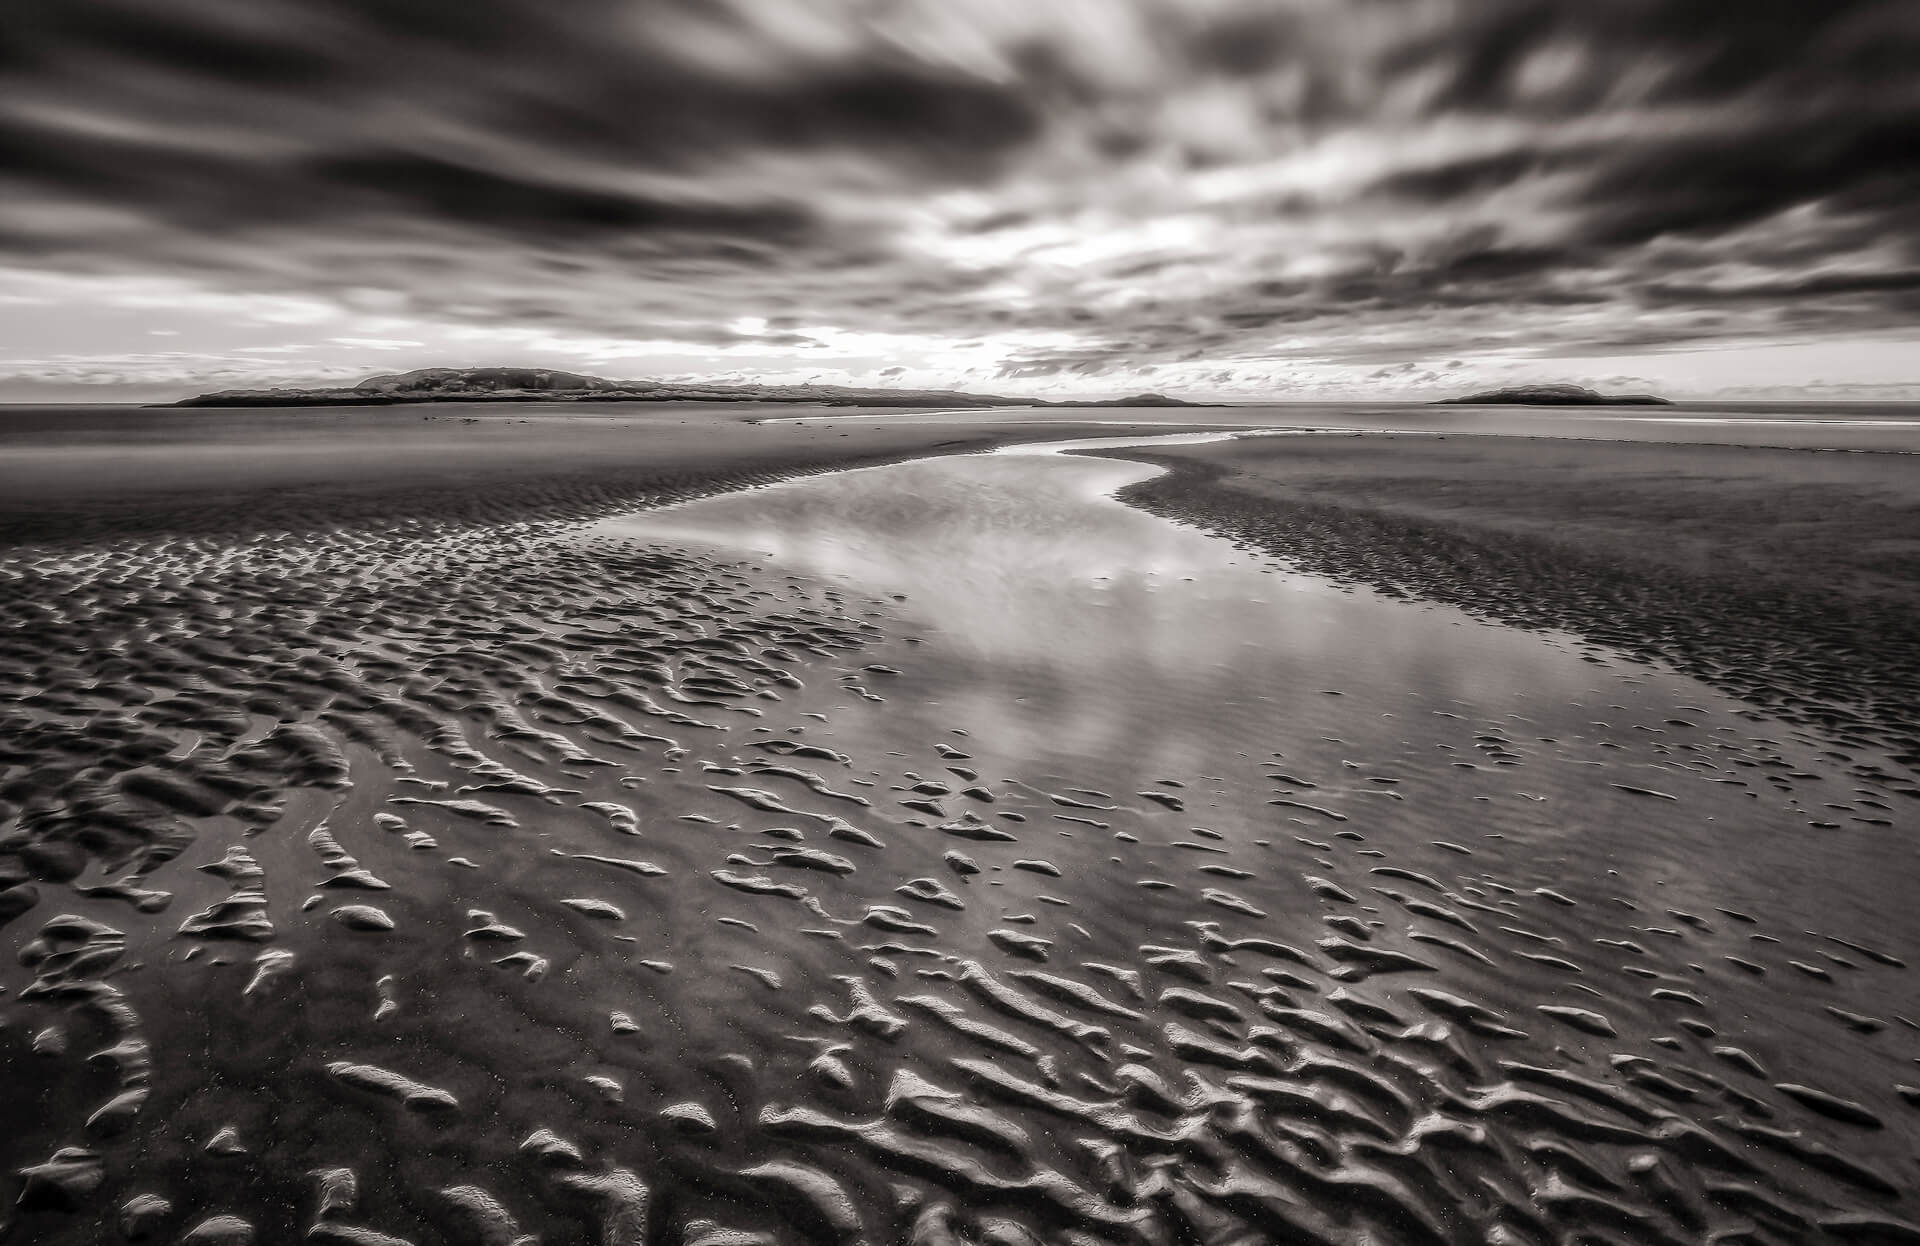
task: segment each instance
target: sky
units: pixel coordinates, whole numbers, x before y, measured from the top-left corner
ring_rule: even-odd
[[[333,383],[425,365],[533,364],[614,377],[960,388],[1051,397],[1157,392],[1230,400],[1429,399],[1517,381],[1566,381],[1687,398],[1920,399],[1920,3],[1909,0],[251,0],[10,0],[0,40],[0,401],[146,401],[213,389]]]

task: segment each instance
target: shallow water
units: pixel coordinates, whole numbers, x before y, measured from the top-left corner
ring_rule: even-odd
[[[1913,1113],[1891,1090],[1911,1069],[1918,998],[1906,973],[1859,954],[1836,968],[1829,935],[1912,953],[1919,927],[1906,908],[1920,873],[1886,793],[1851,787],[1821,748],[1691,679],[1617,658],[1564,636],[1527,633],[1276,568],[1263,558],[1126,508],[1109,495],[1156,469],[1022,448],[787,483],[612,522],[608,532],[765,558],[772,568],[830,578],[862,593],[896,596],[920,643],[879,649],[903,673],[871,684],[885,706],[843,706],[812,736],[859,758],[891,750],[938,774],[927,742],[961,741],[971,768],[1050,791],[1097,790],[1122,813],[1057,810],[1021,838],[1066,872],[1043,889],[1072,905],[1033,928],[1086,954],[1125,958],[1128,944],[1176,942],[1180,926],[1208,919],[1304,945],[1348,909],[1302,878],[1324,878],[1358,898],[1356,937],[1395,945],[1429,963],[1439,977],[1407,976],[1483,1002],[1533,1034],[1527,1058],[1589,1071],[1724,1067],[1726,1046],[1875,1109],[1886,1132],[1842,1138],[1912,1178]],[[1406,941],[1408,912],[1370,890],[1382,865],[1444,880],[1454,901],[1488,904],[1467,942],[1497,965]],[[1239,872],[1223,885],[1263,914],[1256,923],[1195,901],[1209,856]],[[1604,1016],[1609,1040],[1542,1020],[1540,1005]],[[1151,791],[1177,793],[1185,810],[1140,818]],[[1774,1118],[1735,1089],[1700,1118],[1729,1109]],[[1386,986],[1376,998],[1405,1012],[1409,996]],[[1667,1097],[1714,1098],[1697,1087]]]
[[[1044,755],[1061,764],[1146,747],[1138,782],[1150,782],[1156,764],[1186,771],[1218,757],[1251,717],[1279,721],[1308,709],[1318,718],[1350,719],[1327,695],[1338,688],[1369,707],[1415,698],[1569,696],[1593,683],[1589,668],[1553,642],[1468,621],[1462,614],[1403,606],[1307,577],[1272,575],[1259,557],[1118,504],[1112,491],[1159,470],[1136,464],[1025,453],[942,459],[748,491],[605,524],[602,531],[763,556],[777,569],[833,578],[861,592],[900,595],[906,616],[927,621],[937,666],[934,704],[917,697],[886,713],[907,734],[963,726],[977,755],[1003,767]]]
[[[25,955],[0,975],[0,1082],[27,1123],[0,1144],[6,1168],[32,1168],[20,1230],[30,1241],[98,1241],[137,1195],[165,1199],[161,1238],[233,1214],[271,1240],[630,1243],[1379,1241],[1448,1242],[1903,1240],[1915,1170],[1916,858],[1900,798],[1846,782],[1824,748],[1687,679],[1583,646],[1301,574],[1115,502],[1111,492],[1155,468],[1033,449],[804,478],[603,522],[338,538],[313,550],[159,540],[7,570],[37,588],[0,657],[36,689],[10,727],[68,787],[19,828],[87,845],[80,873],[40,888],[6,931]]]
[[[1280,568],[1264,556],[1115,502],[1113,492],[1158,470],[1141,464],[1061,455],[1110,443],[1090,439],[796,480],[606,522],[599,531],[767,560],[772,569],[828,578],[857,593],[893,596],[928,648],[890,651],[920,657],[880,716],[883,731],[914,739],[964,729],[973,755],[1015,772],[1040,760],[1051,771],[1097,766],[1110,784],[1129,789],[1200,772],[1229,758],[1342,752],[1361,759],[1449,751],[1445,714],[1502,723],[1569,763],[1599,761],[1609,780],[1660,782],[1693,752],[1738,751],[1726,736],[1772,739],[1753,750],[1818,769],[1820,741],[1754,720],[1744,705],[1690,678],[1628,662],[1564,634],[1532,633],[1481,621],[1452,608],[1406,601]],[[1586,765],[1561,764],[1536,784],[1572,798],[1614,800]],[[1690,791],[1708,819],[1753,820],[1752,796],[1711,786]],[[1905,867],[1885,876],[1846,860],[1836,872],[1848,893],[1909,882]],[[1791,797],[1763,813],[1785,827],[1820,820],[1810,801]],[[1661,844],[1613,844],[1610,852],[1661,855]],[[1753,862],[1741,858],[1718,868],[1723,884]],[[1825,855],[1802,838],[1786,855]],[[1761,895],[1775,889],[1761,872]]]

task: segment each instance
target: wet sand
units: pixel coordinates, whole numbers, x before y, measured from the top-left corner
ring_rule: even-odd
[[[440,404],[422,412],[407,408],[177,409],[0,406],[0,541],[15,544],[161,532],[242,533],[281,529],[303,532],[407,520],[434,523],[570,516],[658,499],[663,492],[751,483],[790,473],[1072,435],[1081,425],[1067,417],[1004,428],[981,423],[916,426],[912,420],[870,422],[848,418],[792,424],[766,421],[822,410],[773,404],[580,404],[558,411],[542,405]]]
[[[1706,444],[1687,446],[1513,438],[1368,434],[1255,439],[1157,452],[1147,457],[1174,470],[1129,492],[1132,502],[1274,550],[1302,566],[1392,592],[1444,601],[1520,626],[1559,628],[1672,663],[1790,721],[1820,726],[1861,774],[1886,774],[1877,756],[1888,751],[1908,774],[1920,766],[1920,474],[1907,454],[1831,454]]]
[[[1154,515],[1157,479],[1135,462],[1015,453],[820,470],[957,449],[909,427],[843,449],[802,428],[773,441],[523,435],[513,425],[484,449],[428,433],[357,483],[356,453],[330,444],[253,500],[267,521],[205,498],[186,455],[148,497],[63,499],[98,527],[1,552],[0,915],[14,957],[0,973],[1,1150],[17,1240],[721,1243],[1911,1241],[1919,1122],[1910,802],[1839,733],[1568,631],[1529,630],[1290,565]],[[436,474],[473,472],[468,501],[429,519],[421,490]]]
[[[1852,452],[1920,453],[1920,406],[1910,403],[1685,403],[1659,408],[1460,406],[1413,403],[1295,402],[1192,409],[1136,408],[1080,412],[1081,423],[1148,423],[1166,430],[1212,426],[1547,438],[1644,444],[1716,445]],[[800,419],[810,423],[873,426],[890,422],[950,422],[1018,425],[1049,417],[1034,408],[1004,407],[940,412],[813,411],[769,415],[769,423]]]

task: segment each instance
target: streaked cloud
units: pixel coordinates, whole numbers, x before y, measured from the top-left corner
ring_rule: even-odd
[[[1725,10],[1687,0],[1144,0],[407,0],[15,0],[0,83],[0,386],[121,385],[137,390],[333,378],[415,362],[553,361],[632,375],[704,375],[1108,393],[1150,387],[1247,397],[1339,393],[1425,396],[1465,375],[1563,377],[1583,358],[1663,361],[1609,371],[1700,394],[1742,384],[1754,345],[1841,362],[1852,340],[1919,342],[1920,280],[1920,8],[1904,0],[1752,0]],[[1775,387],[1850,384],[1813,365]],[[181,349],[155,358],[154,333]]]

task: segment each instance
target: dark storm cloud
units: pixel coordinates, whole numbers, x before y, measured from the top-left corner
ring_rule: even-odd
[[[1088,375],[1205,356],[1368,359],[1432,339],[1512,344],[1524,332],[1559,350],[1750,333],[1785,324],[1837,332],[1911,322],[1920,236],[1920,5],[1910,0],[1351,0],[1112,0],[1105,5],[915,0],[13,0],[0,38],[0,261],[52,271],[185,274],[216,289],[378,295],[385,314],[710,345],[815,350],[825,330],[919,336],[968,349],[1016,334],[999,365],[1009,377]],[[771,326],[742,334],[724,326],[744,316]]]
[[[492,136],[658,166],[701,165],[742,146],[828,147],[843,144],[883,147],[926,173],[962,174],[991,153],[1032,133],[1036,120],[1015,94],[923,60],[869,56],[819,64],[747,63],[736,72],[705,65],[650,33],[668,26],[697,28],[703,37],[754,40],[758,35],[745,17],[729,22],[734,5],[692,5],[672,0],[572,0],[563,6],[506,0],[180,0],[163,8],[124,0],[21,0],[10,6],[8,66],[30,86],[99,69],[93,89],[158,104],[171,101],[182,117],[211,114],[249,93],[263,109],[250,126],[318,150],[354,150],[355,140],[397,124],[399,139],[428,139],[444,125],[472,126]]]
[[[1443,109],[1502,111],[1527,104],[1566,116],[1596,111],[1618,99],[1620,83],[1643,70],[1653,71],[1637,91],[1649,103],[1713,103],[1792,85],[1822,94],[1851,88],[1865,80],[1891,83],[1905,75],[1903,56],[1916,32],[1910,7],[1895,0],[1830,0],[1816,5],[1797,0],[1745,0],[1736,8],[1691,0],[1611,0],[1603,5],[1574,0],[1479,0],[1450,7],[1452,20],[1432,28],[1389,53],[1387,60],[1396,73],[1436,67],[1446,80],[1435,101]],[[1583,56],[1545,85],[1530,81],[1530,57],[1555,46],[1579,47]]]
[[[1873,116],[1828,113],[1824,115],[1756,119],[1731,134],[1709,134],[1658,142],[1604,161],[1587,183],[1585,197],[1591,238],[1602,245],[1632,245],[1664,234],[1718,232],[1745,225],[1806,200],[1814,187],[1836,205],[1884,209],[1884,221],[1911,242],[1920,236],[1920,216],[1901,208],[1920,187],[1920,114]]]
[[[1650,301],[1690,304],[1753,300],[1766,301],[1818,298],[1827,296],[1882,295],[1905,296],[1904,302],[1912,307],[1915,293],[1920,291],[1920,270],[1908,269],[1887,272],[1837,274],[1795,279],[1715,286],[1704,285],[1656,284],[1645,287],[1641,294]]]
[[[648,23],[690,11],[686,5],[574,0],[562,7],[501,0],[381,4],[334,0],[189,0],[161,8],[100,0],[25,0],[9,8],[7,50],[0,62],[15,107],[0,113],[0,171],[18,186],[55,197],[134,210],[164,227],[208,234],[233,228],[325,232],[345,214],[361,226],[450,226],[575,245],[583,233],[709,235],[792,245],[807,242],[814,214],[782,186],[702,188],[702,174],[745,152],[855,153],[896,182],[961,181],[987,173],[998,156],[1034,133],[1038,121],[1017,94],[920,60],[851,59],[811,68],[726,73],[704,68],[647,41]],[[642,189],[636,184],[661,174],[679,179],[677,196]]]
[[[1825,219],[1797,244],[1802,267],[1858,255],[1864,238],[1920,256],[1920,76],[1920,5],[1867,0],[1814,5],[1774,0],[1727,9],[1668,0],[1619,0],[1606,4],[1488,4],[1459,26],[1403,54],[1402,65],[1430,62],[1447,66],[1448,84],[1435,101],[1440,110],[1505,115],[1526,106],[1566,123],[1519,133],[1507,147],[1391,171],[1369,193],[1445,209],[1534,184],[1533,206],[1544,216],[1563,214],[1568,221],[1551,248],[1496,248],[1437,265],[1418,286],[1423,291],[1504,269],[1520,280],[1615,266],[1625,285],[1663,303],[1684,300],[1686,290],[1715,302],[1723,286],[1665,280],[1675,255],[1640,256],[1646,244],[1692,238],[1706,245],[1691,257],[1699,264],[1755,262],[1755,239],[1737,237],[1715,254],[1712,243],[1800,206],[1819,205]],[[1865,273],[1796,275],[1749,284],[1757,296],[1905,289]],[[1553,55],[1560,49],[1559,75],[1526,97],[1519,87],[1531,58]],[[1623,133],[1593,126],[1612,110],[1646,118]],[[1637,78],[1639,90],[1623,100],[1618,84]]]
[[[332,201],[375,214],[391,212],[516,233],[557,234],[575,239],[583,233],[709,233],[785,242],[803,241],[813,220],[810,214],[795,204],[697,204],[526,179],[433,156],[399,151],[373,151],[312,159],[297,171],[303,181],[310,177],[329,190]]]

